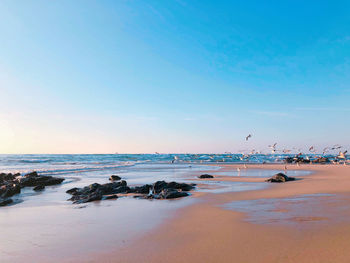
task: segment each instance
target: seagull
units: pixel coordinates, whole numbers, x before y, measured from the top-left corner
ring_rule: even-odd
[[[323,155],[329,151],[330,147],[325,147],[323,150]]]
[[[250,134],[244,138],[246,139],[244,140],[249,141],[247,140],[253,136]]]
[[[177,159],[178,161],[178,157],[176,156],[174,156],[174,159],[170,162],[174,163]]]
[[[314,146],[311,146],[309,149],[309,151],[315,153],[315,150]]]
[[[342,152],[340,151],[337,157],[339,159],[346,159],[346,156],[345,156],[347,152],[347,151]]]
[[[275,143],[272,145],[267,146],[272,149],[272,153],[275,153],[276,151],[276,147],[277,143]]]
[[[332,150],[334,150],[342,148],[342,146],[338,144],[334,145],[331,149]]]

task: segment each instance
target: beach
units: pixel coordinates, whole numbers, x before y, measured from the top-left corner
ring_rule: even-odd
[[[7,238],[1,241],[0,258],[2,262],[88,262],[268,262],[349,262],[350,256],[347,247],[350,231],[350,195],[348,191],[350,184],[350,166],[327,164],[233,164],[217,163],[195,164],[182,163],[178,164],[160,163],[138,164],[126,167],[124,163],[119,167],[92,169],[87,172],[85,167],[72,175],[71,167],[54,172],[66,178],[62,185],[47,187],[44,192],[33,194],[31,189],[25,189],[20,195],[21,201],[13,205],[1,208],[0,229]],[[144,200],[121,195],[115,200],[105,200],[79,204],[72,204],[66,191],[73,187],[80,187],[97,182],[105,183],[112,172],[116,172],[131,185],[139,185],[160,180],[195,183],[196,187],[189,196],[170,200]],[[268,183],[266,179],[281,171],[297,180],[283,183]],[[214,178],[198,179],[201,174],[211,174]]]
[[[348,190],[350,186],[350,170],[349,166],[325,165],[307,165],[299,167],[290,165],[289,169],[306,169],[315,172],[299,180],[282,184],[275,184],[262,190],[217,194],[209,194],[199,197],[202,202],[182,209],[168,222],[138,240],[128,247],[105,254],[100,254],[90,258],[91,262],[151,262],[303,262],[349,262],[350,254],[348,247],[350,232],[350,207],[349,203],[350,197]],[[226,210],[220,207],[228,202],[243,200],[270,199],[277,199],[277,205],[281,204],[280,210],[288,206],[283,207],[283,199],[303,195],[305,199],[297,200],[296,211],[284,210],[280,213],[294,213],[299,216],[287,216],[281,220],[259,221],[259,218],[253,218],[254,222],[247,221],[251,216],[251,212],[244,213],[231,210]],[[248,169],[283,169],[283,165],[248,165]],[[308,207],[307,195],[314,199]],[[259,217],[259,206],[250,208],[258,211],[255,216]],[[227,165],[225,169],[237,168],[237,165]],[[240,179],[234,178],[223,178],[221,179],[235,181]],[[249,181],[258,181],[254,178]]]

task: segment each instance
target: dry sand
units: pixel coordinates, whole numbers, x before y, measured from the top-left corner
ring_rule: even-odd
[[[270,184],[268,188],[261,190],[215,194],[202,194],[194,197],[200,200],[196,204],[179,210],[175,217],[136,241],[132,245],[102,254],[98,253],[81,260],[85,262],[181,262],[232,262],[247,263],[266,262],[270,263],[277,262],[350,262],[350,166],[332,165],[303,165],[299,167],[292,165],[288,165],[288,169],[313,170],[314,174],[303,177],[299,180],[282,184]],[[246,203],[247,213],[222,208],[224,204],[241,200],[257,200],[273,210],[267,210],[254,201]],[[263,182],[266,178],[243,178],[223,176],[217,176],[214,180]],[[248,165],[248,169],[275,169],[283,171],[284,165]],[[285,199],[301,195],[317,193],[332,194],[323,196],[297,199]],[[283,214],[283,220],[268,217],[276,212]],[[219,165],[229,171],[242,165]]]

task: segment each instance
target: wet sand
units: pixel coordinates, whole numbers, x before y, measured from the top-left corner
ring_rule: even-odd
[[[310,170],[315,172],[298,180],[282,184],[272,184],[267,188],[256,190],[240,192],[212,193],[201,193],[195,196],[198,200],[192,205],[179,209],[176,215],[155,229],[149,232],[127,246],[102,253],[87,254],[77,258],[71,258],[68,262],[242,262],[246,263],[255,262],[350,262],[350,251],[348,247],[350,240],[350,166],[334,165],[288,165],[288,170]],[[256,178],[221,175],[212,180],[239,182],[262,182],[267,178]],[[267,165],[248,165],[248,169],[274,169],[283,171],[284,165]],[[243,165],[226,165],[220,164],[222,171],[233,171]],[[239,203],[243,201],[249,203]]]

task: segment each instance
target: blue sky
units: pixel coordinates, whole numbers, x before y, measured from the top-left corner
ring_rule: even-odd
[[[23,1],[1,0],[0,8],[0,153],[103,153],[126,152],[130,153],[149,152],[218,152],[254,149],[267,150],[267,145],[276,142],[282,147],[301,147],[305,149],[312,145],[319,149],[338,143],[350,147],[350,3],[346,1],[138,1]],[[252,139],[245,143],[244,136],[253,133]]]

